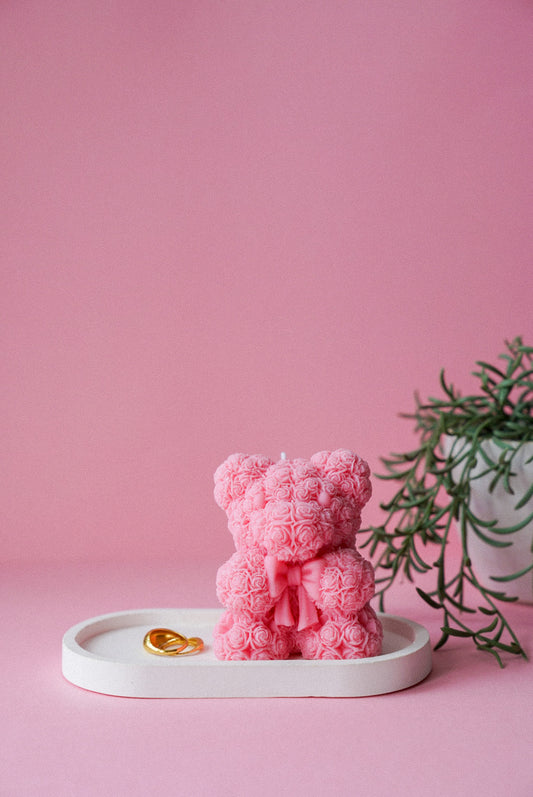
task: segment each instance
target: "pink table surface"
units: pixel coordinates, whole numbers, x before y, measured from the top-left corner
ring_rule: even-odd
[[[61,642],[64,631],[80,621],[106,612],[155,607],[216,607],[214,585],[215,563],[204,561],[164,564],[73,564],[4,567],[1,580],[2,632],[2,764],[0,787],[1,795],[132,795],[185,792],[189,795],[412,795],[531,795],[533,791],[533,664],[512,657],[504,670],[462,640],[454,641],[433,656],[433,672],[423,683],[391,695],[351,699],[256,699],[152,700],[117,698],[84,691],[67,682],[61,674]],[[439,617],[401,586],[387,610],[423,623],[437,641]],[[533,653],[532,606],[514,606],[510,615],[523,644]]]

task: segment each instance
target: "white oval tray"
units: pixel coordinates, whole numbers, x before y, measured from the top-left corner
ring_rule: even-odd
[[[353,660],[307,660],[296,658],[280,661],[220,661],[215,657],[212,646],[214,626],[223,612],[219,609],[155,609],[111,613],[82,622],[68,630],[64,636],[62,648],[62,669],[64,677],[73,684],[88,690],[116,696],[154,698],[247,697],[359,697],[389,693],[412,686],[426,677],[431,670],[431,648],[428,631],[418,624],[401,617],[385,614],[379,614],[384,630],[383,653],[377,657]],[[206,648],[199,654],[181,657],[159,657],[145,651],[142,644],[145,633],[155,627],[167,627],[189,636],[201,636]]]

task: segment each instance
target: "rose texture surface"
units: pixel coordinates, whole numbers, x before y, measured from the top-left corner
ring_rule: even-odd
[[[356,658],[379,655],[382,639],[381,625],[370,604],[374,591],[374,572],[371,564],[356,550],[356,536],[361,524],[361,512],[372,493],[368,464],[348,449],[318,452],[309,460],[302,459],[273,461],[261,455],[233,454],[216,470],[214,495],[217,503],[226,512],[236,551],[219,569],[217,576],[217,596],[226,610],[215,630],[214,647],[217,658],[233,660],[286,658],[292,655],[322,659]]]

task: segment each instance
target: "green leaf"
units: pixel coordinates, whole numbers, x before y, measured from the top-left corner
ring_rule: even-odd
[[[494,617],[493,621],[487,626],[484,627],[480,629],[478,633],[481,634],[486,634],[490,633],[495,629],[498,624],[499,617]]]
[[[529,572],[533,570],[533,562],[525,568],[511,575],[501,576],[491,576],[491,580],[501,583],[505,583],[510,582],[516,579],[521,577]]]
[[[480,644],[476,644],[477,649],[481,651],[489,653],[494,656],[498,663],[503,670],[504,666],[501,657],[498,652],[491,647],[487,645]]]
[[[515,509],[518,510],[525,506],[533,496],[533,481],[532,483],[520,501],[516,504]]]
[[[446,594],[446,599],[461,612],[471,614],[475,614],[476,610],[469,607],[459,601],[454,599],[451,594]]]
[[[448,641],[449,635],[445,630],[446,629],[442,628],[442,632],[443,632],[440,638],[436,644],[435,643],[434,649],[435,651],[439,649],[444,646],[444,644]]]
[[[512,541],[498,540],[492,537],[489,537],[482,532],[477,526],[471,523],[471,529],[474,534],[484,542],[492,547],[501,549],[508,548],[512,546]],[[506,530],[501,532],[501,533],[505,534],[512,533]],[[500,532],[499,529],[496,531]]]
[[[447,626],[442,628],[443,632],[450,636],[465,638],[469,638],[474,636],[474,632],[466,630],[458,629]]]
[[[494,529],[499,533],[497,534],[511,534],[515,532],[520,530],[529,524],[533,519],[533,511],[523,520],[513,526],[509,527],[498,527]]]
[[[442,604],[441,604],[436,601],[429,595],[419,587],[417,587],[416,590],[420,597],[430,606],[435,609],[439,610],[442,608]]]
[[[497,610],[493,608],[489,609],[485,608],[487,607],[480,606],[479,605],[478,609],[480,612],[486,615],[491,616],[497,613]]]
[[[501,370],[490,364],[482,361],[478,361],[475,363],[482,368],[490,371],[497,374],[503,379],[505,379],[505,374]],[[473,371],[473,375],[477,376],[480,374]]]

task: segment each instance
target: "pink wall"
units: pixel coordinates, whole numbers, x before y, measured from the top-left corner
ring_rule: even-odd
[[[172,2],[73,0],[3,1],[0,8],[2,168],[1,257],[1,558],[125,559],[208,555],[222,559],[232,550],[223,515],[212,500],[212,471],[231,451],[307,456],[326,447],[353,447],[377,469],[380,456],[411,444],[411,429],[396,413],[412,409],[412,391],[435,392],[440,366],[465,387],[475,359],[495,357],[505,339],[521,334],[532,343],[533,7],[518,0],[426,0],[339,2]],[[366,520],[377,520],[380,484]]]

